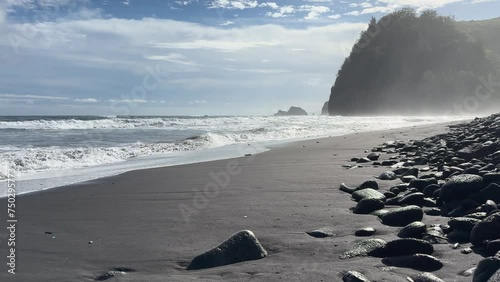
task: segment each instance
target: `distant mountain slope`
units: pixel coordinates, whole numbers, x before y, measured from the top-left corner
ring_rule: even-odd
[[[456,23],[453,18],[440,16],[434,11],[425,11],[419,15],[412,9],[403,9],[383,17],[379,21],[372,19],[367,30],[363,32],[338,72],[335,83],[332,88],[328,108],[330,115],[422,114],[472,114],[489,110],[500,101],[496,95],[490,95],[487,99],[473,100],[475,104],[471,106],[470,100],[481,83],[481,79],[493,75],[497,77],[496,65],[491,61],[499,54],[498,36],[500,19],[484,21]]]

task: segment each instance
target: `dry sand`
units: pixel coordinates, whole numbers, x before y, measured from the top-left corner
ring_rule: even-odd
[[[29,194],[18,197],[17,264],[15,276],[7,273],[7,266],[0,274],[0,281],[90,281],[116,267],[124,267],[136,270],[123,275],[118,275],[106,281],[216,281],[221,280],[244,281],[341,281],[340,272],[350,270],[361,271],[372,281],[407,281],[406,276],[418,271],[384,266],[379,258],[366,257],[340,260],[339,255],[350,248],[358,238],[353,236],[355,229],[371,226],[377,229],[375,237],[387,240],[395,239],[398,228],[385,226],[373,215],[355,215],[348,210],[355,205],[349,195],[338,190],[341,182],[355,186],[386,170],[370,166],[348,170],[340,167],[354,156],[365,157],[364,151],[389,140],[419,139],[444,132],[445,125],[434,125],[297,142],[255,156],[172,167],[134,171],[96,181]],[[232,234],[243,229],[252,230],[269,253],[267,258],[204,270],[186,271],[185,268],[192,258],[218,244]],[[475,266],[481,257],[474,253],[466,255],[446,244],[436,246],[435,256],[445,262],[445,267],[435,273],[446,281],[470,281],[471,277],[459,276],[458,272]],[[223,189],[186,222],[179,209],[180,203],[193,208],[193,199],[199,200],[204,186],[212,181],[209,172],[227,171],[228,162],[238,165],[239,174],[231,176],[229,185]],[[327,226],[334,228],[336,236],[323,239],[312,238],[304,232]],[[446,218],[425,216],[423,221],[427,223],[446,223]],[[0,247],[1,255],[6,261],[7,244],[3,239]],[[388,188],[397,181],[378,181],[382,188]],[[6,214],[6,199],[1,199],[2,215]]]

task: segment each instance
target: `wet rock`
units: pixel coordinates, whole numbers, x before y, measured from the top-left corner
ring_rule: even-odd
[[[408,205],[418,205],[418,206],[422,205],[424,198],[424,194],[420,192],[415,192],[417,193],[412,193],[405,196],[399,200],[399,204],[403,206]]]
[[[425,197],[432,197],[435,191],[441,188],[440,187],[440,186],[436,184],[433,184],[426,186],[423,190]]]
[[[374,228],[370,227],[365,227],[367,228],[362,228],[355,231],[355,236],[362,237],[372,236],[377,231]]]
[[[356,214],[369,214],[374,211],[379,210],[384,208],[384,203],[382,200],[373,198],[364,198],[360,200],[356,206],[353,211]]]
[[[479,282],[488,281],[500,268],[500,258],[496,256],[494,257],[489,257],[484,259],[480,261],[474,273],[472,281],[475,282]]]
[[[316,238],[322,238],[331,237],[336,235],[333,229],[329,227],[323,227],[321,228],[306,232],[309,235]]]
[[[253,233],[247,229],[236,233],[230,237],[225,241],[216,247],[194,258],[186,269],[191,270],[208,268],[231,264],[249,260],[254,260],[263,258],[267,256],[267,253]]]
[[[392,257],[383,258],[382,263],[383,263],[389,266],[402,267],[409,268],[421,271],[430,271],[430,272],[439,270],[443,267],[443,263],[435,257],[425,254],[416,254],[412,255]]]
[[[360,158],[358,159],[357,159],[356,163],[367,163],[371,161],[370,159],[366,158]]]
[[[401,239],[397,239],[389,242],[382,248],[376,249],[369,253],[369,255],[377,257],[390,257],[408,255],[420,253],[421,254],[432,254],[434,251],[433,245],[428,242],[423,240],[411,238],[405,238]]]
[[[362,273],[355,271],[348,271],[343,274],[342,281],[347,282],[370,282]]]
[[[485,240],[491,240],[500,239],[500,211],[489,216],[481,222],[477,223],[472,230],[470,235],[471,243],[476,246],[481,246]]]
[[[383,173],[378,177],[378,179],[383,180],[393,180],[397,179],[397,175],[393,172],[392,171],[388,171]]]
[[[348,186],[344,183],[343,183],[341,184],[340,185],[339,190],[340,190],[347,193],[351,194],[356,191],[356,188],[353,188]]]
[[[355,257],[360,256],[366,256],[371,252],[377,249],[382,248],[386,245],[386,241],[379,239],[366,239],[356,244],[354,249],[346,252],[339,256],[340,259],[346,259]]]
[[[449,202],[463,199],[473,193],[479,192],[483,187],[483,180],[481,176],[469,174],[464,174],[451,177],[449,181],[444,184],[441,188],[439,197],[445,202]]]
[[[419,173],[419,169],[417,168],[412,168],[408,169],[405,173],[403,173],[401,177],[404,178],[402,177],[409,176],[415,176],[413,177],[418,178]]]
[[[464,217],[458,217],[452,219],[448,221],[448,225],[453,229],[465,231],[470,232],[476,224],[480,222],[480,220],[472,218]]]
[[[378,153],[373,152],[371,153],[366,157],[370,160],[373,161],[374,161],[378,160],[380,156],[380,154]]]
[[[352,196],[354,200],[359,202],[360,200],[365,199],[378,199],[385,202],[386,198],[383,194],[371,188],[367,188],[365,189],[359,190],[352,193]]]
[[[411,223],[402,228],[398,233],[398,237],[403,238],[421,238],[423,233],[426,231],[427,227],[425,223],[418,221]]]
[[[421,273],[416,276],[411,277],[412,281],[415,282],[443,282],[445,281],[436,276],[431,273],[425,272],[423,273]]]
[[[440,216],[441,214],[441,210],[438,208],[433,208],[425,210],[425,214],[429,215],[430,216]]]
[[[423,211],[420,207],[411,205],[412,206],[408,206],[394,209],[385,214],[381,216],[382,223],[386,225],[393,226],[397,226],[402,227],[415,221],[421,221],[423,217]]]
[[[355,189],[357,190],[361,190],[367,188],[371,188],[375,190],[378,190],[379,188],[379,186],[377,182],[373,180],[369,180],[364,182]]]
[[[496,239],[498,240],[493,240],[489,242],[488,241],[487,248],[487,252],[490,254],[495,254],[499,252],[500,250],[500,239]]]
[[[419,191],[423,191],[424,188],[430,185],[434,184],[438,184],[438,181],[434,178],[428,178],[424,179],[420,178],[421,179],[416,179],[411,181],[409,184],[409,188],[415,188]]]
[[[500,185],[499,185],[495,183],[491,183],[485,188],[480,191],[478,197],[484,202],[487,200],[491,200],[497,203],[500,203]]]

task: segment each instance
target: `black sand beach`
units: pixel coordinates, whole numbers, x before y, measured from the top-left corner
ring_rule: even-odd
[[[347,193],[339,191],[339,183],[356,186],[387,170],[383,167],[376,168],[371,165],[348,170],[342,167],[354,156],[365,157],[365,151],[386,141],[395,140],[420,139],[445,132],[447,125],[433,125],[296,142],[255,156],[180,166],[135,171],[87,183],[17,196],[17,255],[16,275],[8,274],[6,265],[0,276],[0,281],[91,281],[105,277],[99,276],[114,269],[123,272],[105,281],[341,281],[341,271],[355,270],[363,273],[372,281],[407,281],[406,276],[419,272],[411,269],[389,267],[381,263],[381,258],[363,257],[341,260],[338,256],[349,249],[361,238],[353,236],[356,229],[371,226],[378,231],[373,237],[387,240],[395,239],[399,228],[382,225],[374,215],[355,215],[348,209],[356,206]],[[263,259],[203,270],[185,271],[186,267],[194,257],[215,246],[237,231],[246,229],[252,230],[269,254]],[[482,257],[475,253],[461,254],[459,249],[452,249],[450,244],[437,244],[433,255],[443,261],[446,266],[434,273],[446,281],[470,281],[471,277],[463,277],[457,273],[474,267]],[[209,173],[228,172],[228,168],[238,173],[231,176],[228,186],[210,194],[211,198],[202,196],[204,186],[213,181]],[[320,239],[311,237],[304,232],[322,227],[332,227],[336,236]],[[424,223],[447,223],[447,218],[424,216]],[[179,205],[194,213],[186,221],[179,209]],[[8,253],[6,241],[2,240],[0,248],[4,261]],[[378,181],[382,188],[388,188],[399,181]],[[0,200],[5,223],[7,202],[5,198]]]

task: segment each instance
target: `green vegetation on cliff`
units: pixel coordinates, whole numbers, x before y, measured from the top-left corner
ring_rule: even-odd
[[[464,114],[485,110],[486,105],[497,104],[498,96],[485,94],[487,87],[481,87],[481,96],[475,97],[479,85],[491,75],[494,81],[498,81],[495,64],[490,60],[498,50],[494,49],[484,51],[483,44],[491,44],[498,40],[498,33],[495,40],[487,36],[498,31],[494,24],[487,30],[483,27],[485,23],[467,22],[459,25],[450,17],[439,16],[435,11],[427,10],[418,15],[413,9],[403,9],[383,17],[379,21],[372,19],[367,30],[363,32],[337,74],[337,78],[331,92],[329,103],[329,115],[416,114]],[[464,33],[474,33],[475,37]]]

